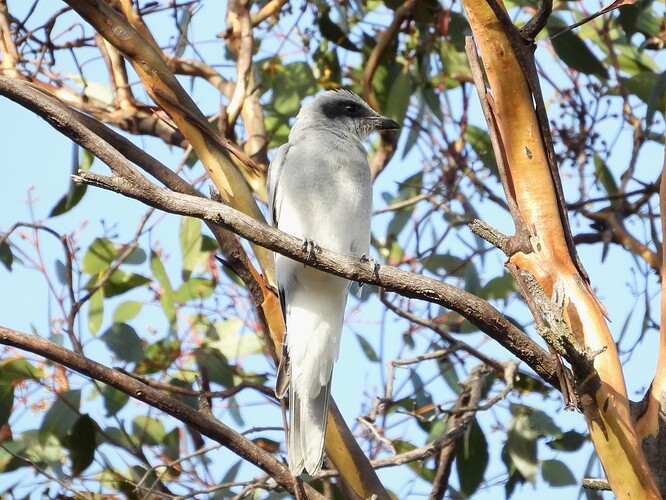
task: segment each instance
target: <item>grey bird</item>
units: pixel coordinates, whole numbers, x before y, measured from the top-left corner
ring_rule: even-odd
[[[363,142],[374,131],[400,128],[398,123],[375,112],[362,98],[347,90],[324,92],[302,107],[290,132],[288,142],[280,147],[270,165],[267,184],[270,223],[279,229],[304,240],[310,250],[320,247],[340,253],[361,257],[369,253],[372,200],[372,178]],[[278,371],[276,394],[281,399],[289,389],[290,401],[287,449],[290,472],[296,477],[305,470],[314,476],[322,466],[333,366],[338,357],[345,309],[350,281],[305,266],[286,257],[276,254],[275,261],[279,298],[286,326],[282,359]]]

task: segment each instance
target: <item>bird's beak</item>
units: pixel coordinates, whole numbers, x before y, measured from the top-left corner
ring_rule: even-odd
[[[375,128],[378,130],[391,130],[400,129],[401,125],[395,121],[389,118],[382,116],[378,116]]]

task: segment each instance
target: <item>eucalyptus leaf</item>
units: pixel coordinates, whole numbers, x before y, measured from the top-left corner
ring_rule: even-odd
[[[551,15],[548,20],[547,29],[552,41],[553,47],[560,59],[570,67],[582,73],[589,75],[594,75],[603,80],[609,79],[608,71],[605,66],[594,54],[575,31],[562,32],[568,25],[555,15]],[[552,37],[557,34],[559,35],[553,39]]]
[[[551,460],[544,460],[541,464],[542,479],[552,486],[557,487],[568,486],[577,484],[577,481],[570,469],[565,464],[558,460],[553,459]]]
[[[141,360],[144,355],[143,346],[141,340],[135,330],[129,325],[125,323],[115,323],[103,333],[100,338],[115,355],[122,360],[128,362],[135,362]]]
[[[479,487],[483,481],[486,469],[489,461],[488,444],[484,434],[476,419],[474,417],[463,434],[458,440],[456,448],[456,466],[460,483],[460,492],[466,497],[471,497]]]

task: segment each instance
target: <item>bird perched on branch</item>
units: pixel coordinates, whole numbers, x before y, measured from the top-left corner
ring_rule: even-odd
[[[324,92],[302,107],[290,132],[288,142],[279,148],[269,168],[267,185],[270,223],[282,231],[304,239],[304,247],[312,258],[316,257],[316,249],[321,247],[337,252],[361,257],[369,253],[372,194],[372,178],[363,142],[374,131],[400,128],[398,123],[377,113],[362,99],[352,92],[340,90]],[[305,469],[311,475],[316,475],[322,464],[333,366],[338,355],[349,281],[305,266],[284,256],[276,254],[275,262],[279,296],[286,327],[282,358],[278,372],[276,391],[278,397],[283,397],[288,389],[290,394],[289,429],[287,448],[290,471],[296,477]]]

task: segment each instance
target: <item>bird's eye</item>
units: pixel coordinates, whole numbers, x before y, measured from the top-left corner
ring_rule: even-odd
[[[350,115],[354,115],[358,113],[359,107],[357,104],[351,103],[347,103],[344,107],[346,112]]]

